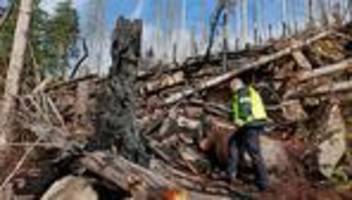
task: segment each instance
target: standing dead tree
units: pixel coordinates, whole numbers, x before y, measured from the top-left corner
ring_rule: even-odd
[[[73,70],[70,76],[70,79],[73,79],[77,73],[80,67],[83,63],[89,56],[89,52],[86,40],[84,37],[82,40],[82,44],[83,54],[82,56],[77,62],[73,68]]]
[[[134,87],[137,75],[138,60],[140,57],[142,26],[142,22],[138,20],[132,22],[120,16],[117,22],[114,34],[111,53],[113,64],[110,70],[108,79],[102,86],[98,99],[97,110],[96,131],[98,139],[98,148],[113,148],[117,150],[119,154],[132,161],[141,164],[147,164],[147,158],[144,146],[136,126]]]
[[[220,20],[225,10],[225,9],[229,9],[230,7],[235,5],[236,1],[237,0],[218,0],[213,14],[210,20],[210,30],[208,42],[209,42],[207,48],[206,47],[205,59],[208,59],[211,53],[212,47],[213,47],[216,33],[216,30]],[[227,15],[227,13],[224,14]]]
[[[216,29],[219,23],[221,16],[224,11],[226,5],[226,1],[222,0],[220,1],[218,1],[216,8],[210,22],[210,32],[208,41],[209,41],[208,45],[206,49],[205,59],[208,59],[211,53],[211,52],[214,42],[215,37]]]

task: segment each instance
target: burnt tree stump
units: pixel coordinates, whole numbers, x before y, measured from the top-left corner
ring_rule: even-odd
[[[109,77],[101,89],[97,104],[96,132],[98,137],[96,141],[98,144],[99,149],[104,149],[115,148],[118,154],[123,156],[131,161],[144,165],[148,164],[148,157],[145,152],[145,148],[136,124],[135,107],[135,89],[134,87],[136,80],[138,61],[140,57],[141,46],[142,24],[140,20],[131,21],[121,17],[117,21],[112,40],[111,57],[112,55],[112,65],[109,72]]]

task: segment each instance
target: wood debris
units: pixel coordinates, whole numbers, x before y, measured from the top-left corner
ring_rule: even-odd
[[[24,121],[22,129],[40,139],[36,144],[52,143],[61,144],[46,148],[57,152],[56,163],[62,164],[71,173],[87,176],[99,183],[104,190],[126,197],[142,199],[151,193],[161,195],[174,193],[185,199],[227,199],[256,197],[257,193],[251,191],[249,183],[231,184],[215,177],[220,175],[212,166],[210,161],[204,152],[212,146],[216,146],[216,155],[226,161],[229,134],[235,132],[236,128],[230,120],[232,95],[228,85],[232,78],[239,77],[257,87],[267,105],[270,121],[267,127],[268,136],[262,137],[267,163],[270,167],[271,179],[277,184],[289,179],[299,182],[304,179],[307,192],[302,194],[304,199],[325,188],[312,183],[320,179],[314,175],[322,175],[319,169],[319,160],[308,157],[313,153],[316,157],[320,142],[315,139],[321,134],[316,130],[318,120],[327,106],[337,103],[342,112],[347,109],[339,95],[352,91],[350,50],[342,48],[350,41],[351,34],[344,28],[330,29],[322,32],[298,35],[294,42],[284,40],[245,52],[227,52],[228,70],[224,72],[222,66],[222,56],[217,54],[208,55],[205,61],[202,56],[189,58],[183,63],[141,68],[137,69],[135,60],[139,58],[132,49],[122,56],[122,67],[115,61],[108,78],[88,77],[52,85],[47,83],[31,95],[21,98],[20,105],[17,110],[18,118]],[[339,158],[329,170],[330,175],[339,165],[344,166],[351,162],[343,157],[345,151],[338,152]],[[118,49],[123,47],[113,46],[114,56],[120,56]],[[96,145],[95,139],[98,134],[100,142],[107,142],[102,146]],[[134,27],[127,26],[130,32],[139,31]],[[41,190],[41,195],[49,187],[45,186]],[[123,31],[121,24],[115,31]],[[341,34],[349,36],[341,38]]]

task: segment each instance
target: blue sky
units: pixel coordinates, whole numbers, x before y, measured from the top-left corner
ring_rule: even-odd
[[[106,0],[106,21],[111,29],[118,15],[123,15],[127,17],[136,17],[141,18],[145,21],[143,22],[152,24],[157,22],[154,18],[154,10],[157,4],[161,7],[164,7],[166,3],[173,1],[171,0]],[[175,1],[179,1],[180,7],[176,7],[176,11],[179,16],[182,17],[183,7],[186,9],[185,24],[188,28],[194,28],[198,31],[201,27],[201,24],[209,25],[209,19],[214,9],[216,0],[172,0]],[[262,11],[262,16],[265,22],[274,24],[278,22],[280,16],[282,15],[281,10],[281,2],[284,0],[262,0],[263,4]],[[74,0],[74,3],[80,11],[81,15],[83,15],[85,5],[90,2],[87,0]],[[253,23],[253,12],[255,0],[248,0],[249,4],[248,8],[249,10],[249,24]],[[50,11],[59,0],[44,0],[44,4]],[[304,0],[298,0],[301,6],[299,10],[301,15],[303,16],[303,10]],[[230,23],[235,24],[235,20],[231,19]],[[164,9],[161,11],[165,14],[167,11]],[[181,4],[185,3],[185,5]]]
[[[143,52],[150,47],[155,48],[160,57],[170,56],[173,44],[177,43],[179,47],[177,52],[181,59],[191,54],[191,39],[194,38],[198,39],[197,44],[200,49],[204,49],[206,43],[205,38],[209,28],[209,20],[214,9],[216,0],[72,0],[79,13],[80,19],[85,19],[88,3],[94,1],[105,1],[106,6],[105,11],[106,39],[103,43],[103,48],[108,49],[105,45],[109,45],[109,39],[115,21],[118,16],[123,15],[130,18],[138,18],[142,19],[144,23],[143,44]],[[305,6],[308,0],[252,0],[248,0],[248,36],[250,41],[253,41],[253,29],[255,2],[261,1],[262,5],[260,12],[261,28],[263,33],[264,41],[268,36],[268,25],[272,24],[274,35],[279,36],[281,32],[281,21],[284,13],[286,14],[286,20],[292,24],[294,20],[299,22],[302,29],[307,19],[307,10]],[[240,25],[239,7],[231,9],[231,14],[228,26],[230,41],[230,48],[234,47],[234,42],[236,38],[243,39],[239,33]],[[167,9],[166,4],[175,3],[172,10],[177,17],[177,21],[173,25],[171,35],[169,24],[172,24],[167,19],[167,13],[171,11]],[[55,6],[60,0],[42,0],[42,7],[52,13]],[[314,11],[317,11],[316,1],[326,1],[334,4],[338,3],[342,4],[346,4],[347,0],[313,0],[314,6]],[[102,42],[94,39],[89,39],[93,49],[99,52],[100,50],[93,46]],[[155,16],[155,8],[162,12],[159,22]],[[216,46],[221,47],[221,37],[217,37],[217,42]],[[283,13],[283,1],[287,2],[287,8]],[[107,50],[104,54],[108,61],[109,54]],[[84,29],[84,20],[81,20],[82,29]],[[0,0],[0,4],[5,1],[7,0]],[[314,15],[319,16],[318,11]],[[205,41],[201,43],[200,39]],[[84,30],[81,32],[88,32]]]
[[[158,24],[154,13],[155,5],[158,4],[163,8],[167,2],[172,2],[169,0],[106,0],[107,14],[106,19],[110,28],[112,27],[117,16],[122,15],[129,17],[135,17],[142,18],[145,23],[157,26]],[[181,20],[181,25],[190,30],[200,34],[204,29],[207,30],[209,23],[209,19],[215,7],[215,0],[176,0],[181,4],[179,7],[175,7],[178,17],[182,18],[183,14],[183,7],[185,8],[186,12],[184,19]],[[277,29],[281,27],[282,7],[282,2],[285,0],[261,0],[262,4],[262,8],[260,11],[262,22],[262,28],[267,29],[270,23],[273,27]],[[295,16],[299,21],[304,22],[305,12],[304,5],[307,0],[286,0],[288,3],[287,18],[292,21]],[[248,0],[248,26],[251,31],[254,22],[254,16],[255,0]],[[236,14],[240,11],[234,8],[231,12],[231,16],[229,22],[229,28],[230,32],[236,32],[237,21],[236,20]],[[162,20],[159,28],[163,28],[166,23],[169,23],[165,20]],[[297,2],[295,8],[291,5],[293,1]],[[164,17],[167,10],[163,9]],[[175,29],[180,28],[176,26]],[[251,36],[253,33],[249,33]]]

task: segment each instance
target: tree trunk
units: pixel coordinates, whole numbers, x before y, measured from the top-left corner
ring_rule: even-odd
[[[134,86],[136,82],[138,61],[140,57],[142,28],[142,22],[137,20],[135,21],[130,21],[121,17],[118,20],[114,32],[112,49],[111,51],[113,64],[110,69],[109,78],[102,86],[99,92],[103,92],[98,96],[96,121],[97,145],[95,148],[102,149],[108,149],[113,148],[117,150],[119,154],[132,161],[141,164],[147,164],[148,159],[145,152],[145,148],[136,125],[135,106],[135,90]]]
[[[248,0],[244,0],[240,3],[242,3],[241,8],[241,14],[242,12],[241,21],[242,25],[241,36],[243,40],[244,47],[246,47],[248,44]]]
[[[4,95],[4,99],[2,107],[2,119],[0,125],[2,129],[2,133],[0,133],[0,143],[6,142],[7,137],[10,132],[11,134],[11,114],[15,106],[15,97],[18,95],[20,82],[19,82],[24,63],[25,54],[31,18],[32,6],[33,0],[22,0],[20,6],[18,19],[15,32],[13,45],[11,54],[9,67],[7,73],[5,90]]]

